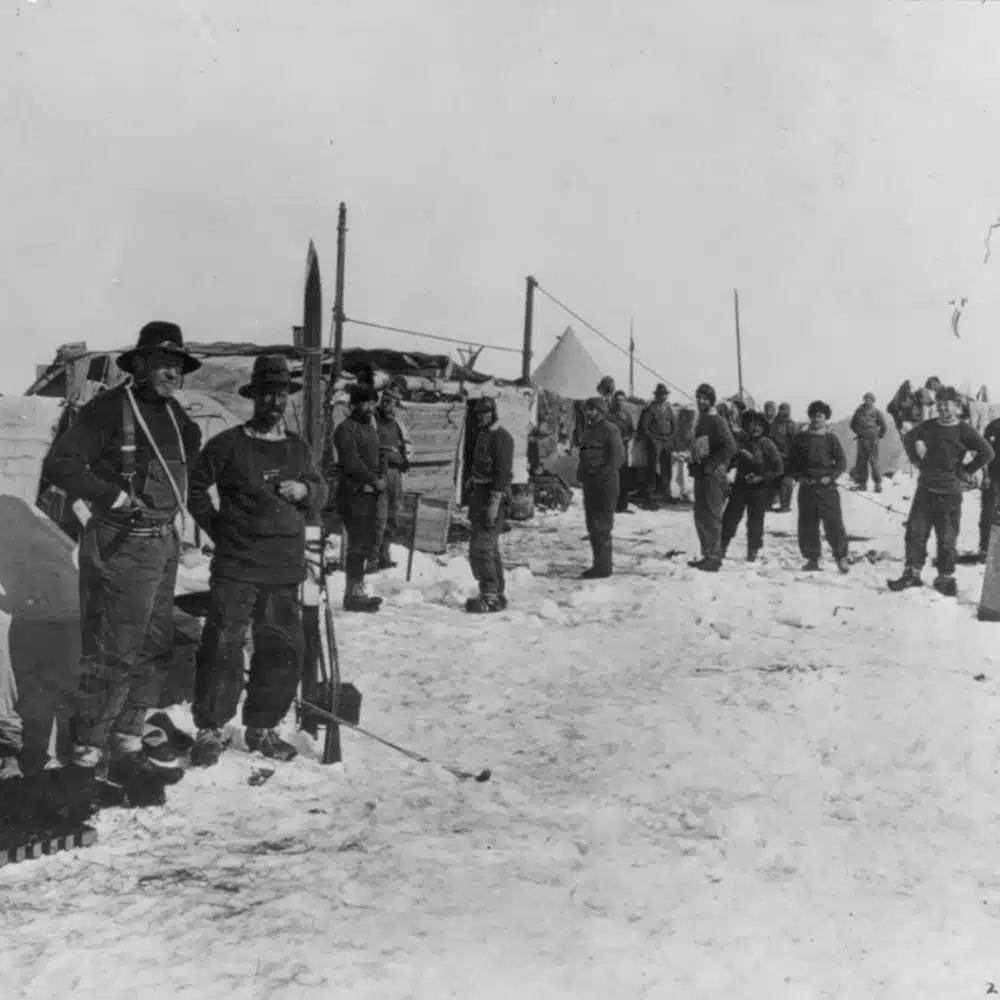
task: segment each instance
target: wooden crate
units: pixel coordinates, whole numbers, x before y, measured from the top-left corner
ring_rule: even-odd
[[[413,492],[405,492],[399,522],[397,541],[419,551],[431,554],[444,554],[447,550],[448,536],[454,505],[452,501],[437,499]]]

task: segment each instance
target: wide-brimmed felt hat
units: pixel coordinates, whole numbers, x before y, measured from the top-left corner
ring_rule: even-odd
[[[139,333],[136,347],[119,355],[115,362],[119,369],[129,374],[134,374],[133,369],[135,359],[139,356],[152,354],[157,352],[176,356],[181,364],[183,373],[188,374],[201,367],[201,362],[185,351],[183,343],[183,335],[180,327],[172,322],[162,321],[152,321],[144,326]]]
[[[654,397],[665,397],[669,395],[669,388],[663,383],[658,383],[654,389]]]
[[[302,387],[300,383],[292,379],[286,358],[282,355],[258,355],[254,362],[250,382],[238,390],[239,395],[245,398],[252,398],[259,394],[273,392],[284,392],[291,395],[300,391]]]

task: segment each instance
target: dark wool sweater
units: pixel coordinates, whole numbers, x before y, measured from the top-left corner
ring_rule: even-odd
[[[257,584],[294,585],[306,579],[305,528],[308,512],[317,517],[326,499],[326,485],[313,470],[310,449],[303,439],[291,433],[284,440],[267,440],[250,437],[242,425],[219,434],[208,442],[192,470],[189,508],[198,525],[210,535],[216,547],[211,570],[214,576]],[[277,486],[286,479],[305,483],[309,492],[303,504],[290,504],[278,495]],[[208,491],[215,484],[220,498],[220,510],[215,510]]]
[[[476,485],[487,485],[491,492],[507,494],[511,488],[514,450],[513,438],[507,430],[495,422],[490,428],[479,428],[475,441],[470,475]]]
[[[906,434],[903,442],[908,458],[919,470],[918,485],[934,493],[955,495],[962,493],[962,484],[959,476],[960,472],[971,474],[994,460],[994,451],[983,437],[972,427],[966,423],[942,424],[937,418],[923,422]],[[926,448],[925,456],[921,460],[916,448],[917,442],[923,442]],[[972,461],[963,467],[964,456],[969,452],[977,453]]]
[[[793,440],[798,431],[798,423],[790,418],[784,419],[776,417],[769,427],[768,436],[775,444],[779,453],[783,458],[787,458]]]
[[[619,431],[608,419],[595,426],[588,425],[584,431],[580,447],[578,477],[582,480],[612,479],[618,475],[619,470],[625,463],[625,451]]]
[[[80,410],[72,427],[57,440],[45,460],[42,472],[43,478],[69,495],[89,502],[97,512],[105,516],[120,493],[129,491],[122,474],[123,406],[129,406],[124,388],[115,388],[98,395]],[[189,468],[201,445],[201,430],[177,401],[136,395],[139,411],[166,462],[182,495],[186,488],[187,468],[184,464],[175,426],[170,416],[172,412],[179,428]],[[139,423],[135,421],[134,495],[150,510],[167,517],[177,513],[178,504],[167,479]]]
[[[694,431],[695,447],[699,447],[699,439],[705,443],[700,447],[707,448],[707,454],[701,458],[692,458],[692,464],[704,475],[710,474],[720,468],[727,471],[737,451],[737,445],[728,421],[717,414],[700,414]]]
[[[380,444],[380,451],[387,464],[388,468],[400,468],[404,463],[405,456],[404,452],[406,439],[397,420],[378,417],[377,422],[377,428]]]
[[[863,404],[855,410],[850,423],[850,430],[860,438],[870,441],[878,440],[884,437],[887,432],[886,422],[882,414],[876,407],[867,404]]]
[[[791,444],[788,462],[788,469],[791,475],[806,482],[828,477],[834,482],[845,472],[847,467],[846,456],[839,440],[833,432],[827,431],[816,433],[809,430],[804,430],[795,436]]]
[[[384,471],[381,457],[379,432],[372,419],[353,412],[338,425],[334,435],[334,442],[341,479],[339,490],[359,493],[367,487],[369,492]]]
[[[749,438],[739,444],[741,448],[750,453],[750,458],[742,454],[737,454],[734,464],[737,471],[736,481],[746,484],[747,475],[751,474],[762,477],[763,483],[746,485],[765,487],[781,477],[784,470],[782,459],[773,441],[765,437],[755,439]]]

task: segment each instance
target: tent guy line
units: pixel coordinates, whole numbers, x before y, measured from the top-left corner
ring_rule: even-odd
[[[620,353],[633,359],[634,363],[687,398],[693,400],[692,396],[667,379],[661,374],[635,357],[627,350],[599,330],[560,300],[543,286],[536,281],[534,286],[553,302],[585,326]]]

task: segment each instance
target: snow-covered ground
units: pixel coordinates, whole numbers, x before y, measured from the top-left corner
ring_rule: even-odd
[[[644,513],[618,518],[616,577],[585,583],[575,577],[589,563],[579,502],[565,515],[543,515],[505,536],[512,608],[501,616],[469,617],[459,609],[474,587],[460,549],[441,561],[418,556],[411,586],[400,568],[375,586],[387,599],[381,615],[336,615],[343,671],[364,693],[362,725],[441,761],[494,772],[490,784],[465,783],[345,731],[345,765],[325,768],[304,736],[306,756],[265,776],[263,759],[231,751],[214,770],[190,772],[165,808],[101,814],[97,847],[0,869],[2,996],[33,998],[426,998],[896,998],[936,1000],[980,996],[1000,975],[1000,779],[996,762],[1000,627],[975,621],[983,567],[960,566],[958,602],[925,589],[893,596],[884,583],[901,569],[902,519],[871,500],[905,511],[913,481],[905,477],[881,496],[844,494],[855,564],[851,575],[800,573],[793,515],[770,515],[763,559],[752,567],[742,561],[743,536],[720,575],[702,575],[686,567],[695,539],[690,511]],[[975,550],[978,497],[967,496],[962,548]]]

